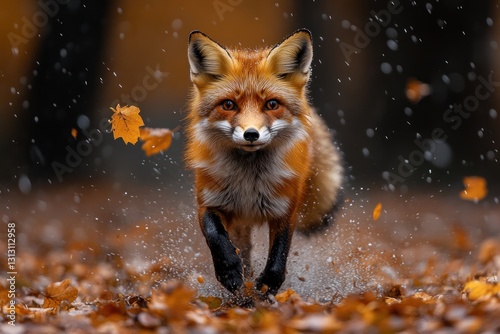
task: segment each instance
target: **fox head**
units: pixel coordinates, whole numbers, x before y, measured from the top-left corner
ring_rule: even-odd
[[[191,80],[194,86],[191,98],[189,118],[192,124],[191,135],[196,141],[217,145],[221,147],[238,148],[247,151],[255,151],[302,137],[308,134],[310,109],[308,101],[306,88],[310,75],[310,69],[312,58],[312,40],[310,31],[303,29],[297,31],[273,47],[255,50],[226,48],[199,31],[193,31],[189,36],[188,55]]]

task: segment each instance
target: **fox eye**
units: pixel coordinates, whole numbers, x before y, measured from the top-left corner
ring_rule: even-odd
[[[273,99],[266,101],[265,109],[266,108],[268,110],[275,110],[279,108],[279,102],[277,100]]]
[[[224,110],[232,111],[236,110],[236,103],[234,101],[230,100],[224,100],[221,105]]]

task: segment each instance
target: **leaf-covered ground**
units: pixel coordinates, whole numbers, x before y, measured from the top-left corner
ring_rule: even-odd
[[[1,194],[1,227],[0,302],[2,309],[0,333],[209,333],[380,332],[500,332],[500,205],[494,191],[477,203],[460,198],[460,185],[441,191],[414,190],[405,195],[359,188],[351,189],[334,225],[312,236],[295,235],[289,261],[287,279],[276,297],[265,300],[254,294],[251,281],[239,297],[230,295],[215,281],[207,248],[195,221],[193,200],[189,192],[174,194],[150,187],[123,188],[117,183],[34,189],[27,196],[5,191]],[[254,258],[256,274],[261,270],[267,249],[265,230],[258,230],[254,236],[256,247]],[[15,224],[15,275],[8,274],[8,224]],[[15,300],[10,297],[11,276],[15,276]],[[10,305],[15,301],[15,318],[11,314]]]

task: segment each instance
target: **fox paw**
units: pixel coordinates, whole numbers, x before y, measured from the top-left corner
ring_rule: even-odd
[[[285,279],[285,273],[280,271],[273,271],[269,270],[262,273],[258,278],[256,282],[256,289],[262,292],[271,294],[275,295],[283,283]]]
[[[221,263],[215,268],[217,280],[228,290],[233,293],[237,291],[244,283],[243,274],[243,267],[240,259],[238,257],[238,260],[233,262],[234,263],[228,264],[227,262]]]

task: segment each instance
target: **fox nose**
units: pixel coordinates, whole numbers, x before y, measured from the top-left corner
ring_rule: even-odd
[[[249,128],[244,132],[243,136],[245,140],[250,142],[251,143],[259,139],[259,131],[253,128]]]

